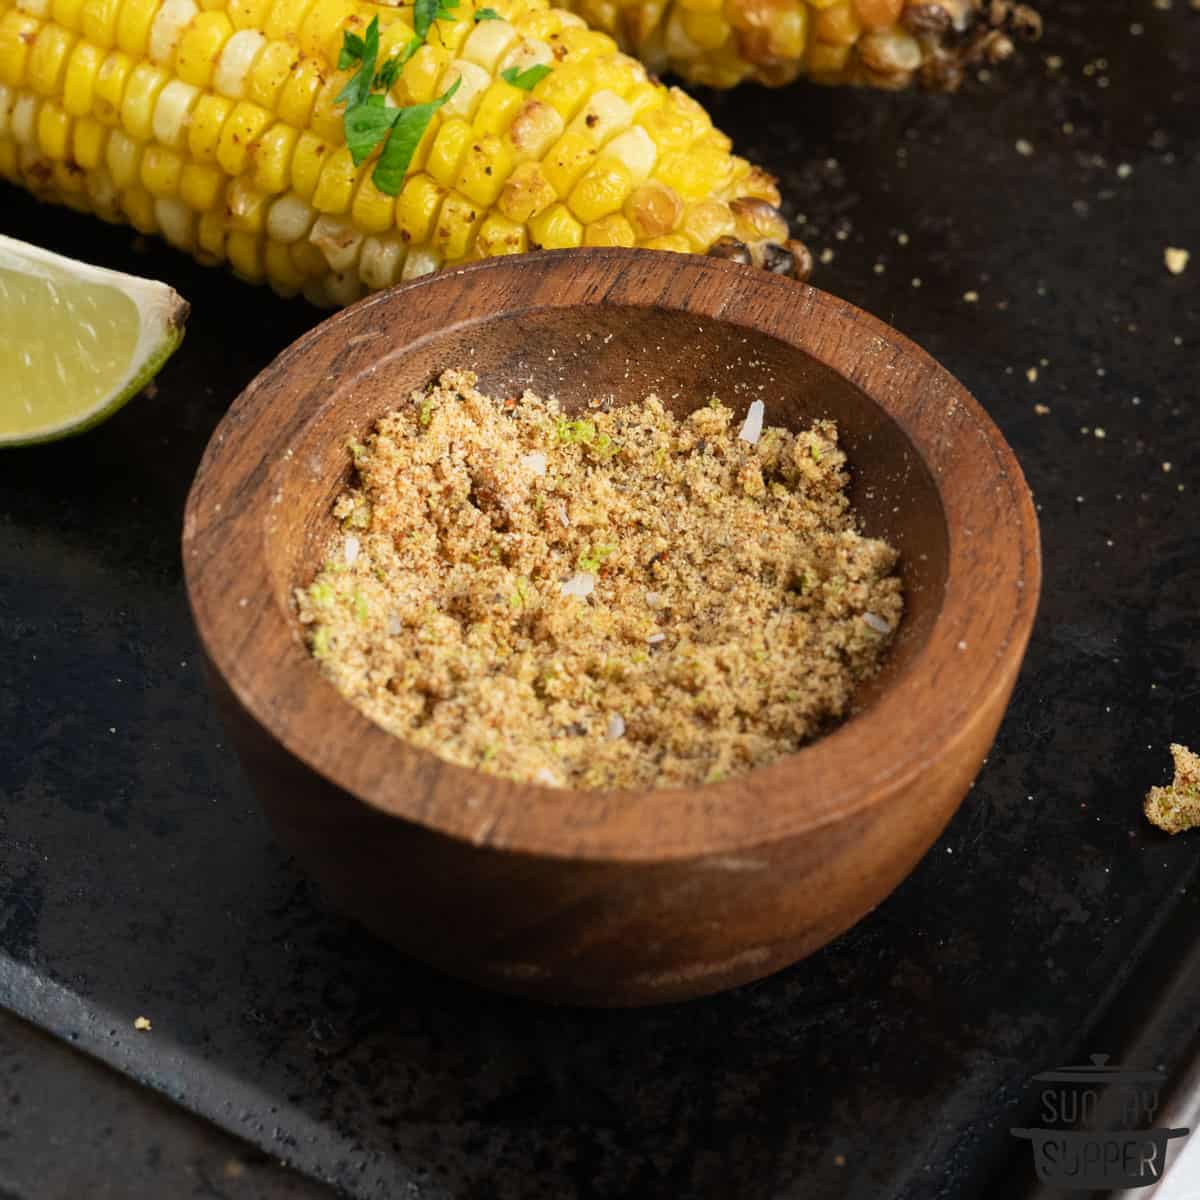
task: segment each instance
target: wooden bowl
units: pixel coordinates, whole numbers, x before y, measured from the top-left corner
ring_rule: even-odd
[[[802,285],[716,259],[634,251],[595,250],[498,258],[396,288],[334,315],[286,350],[238,398],[210,441],[188,499],[182,545],[189,596],[223,717],[278,835],[339,906],[406,951],[451,973],[497,989],[555,1001],[620,1006],[680,1000],[742,984],[796,962],[853,924],[900,883],[945,826],[986,756],[1013,687],[1034,619],[1040,583],[1039,537],[1032,502],[1014,455],[974,399],[943,369],[904,337],[845,302]],[[907,611],[884,670],[862,693],[856,716],[803,751],[741,777],[689,790],[575,791],[515,783],[447,763],[382,731],[340,697],[307,655],[291,602],[292,589],[309,581],[336,527],[330,505],[349,476],[345,442],[448,366],[476,370],[483,390],[506,396],[529,386],[577,411],[589,397],[612,395],[634,402],[654,389],[682,414],[716,392],[741,415],[753,398],[765,400],[767,423],[798,425],[820,415],[837,418],[854,475],[852,495],[868,531],[900,547]]]

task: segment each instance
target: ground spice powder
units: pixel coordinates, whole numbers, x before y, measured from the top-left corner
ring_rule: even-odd
[[[653,395],[626,407],[595,406],[573,419],[533,393],[498,401],[479,392],[469,371],[446,371],[436,383],[381,419],[363,443],[350,442],[356,480],[333,507],[343,528],[312,585],[296,592],[299,620],[320,667],[345,697],[385,729],[452,762],[519,780],[586,788],[693,785],[747,771],[798,749],[848,713],[857,684],[875,671],[903,612],[895,549],[861,533],[846,496],[847,468],[834,423],[820,420],[799,434],[761,425],[761,407],[741,422],[716,398],[679,420]]]

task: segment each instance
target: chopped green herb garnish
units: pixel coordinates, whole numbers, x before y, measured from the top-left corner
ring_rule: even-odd
[[[528,581],[523,577],[519,577],[515,584],[515,589],[513,593],[510,597],[510,603],[512,607],[517,608],[522,607],[527,603],[528,595]]]
[[[426,397],[422,402],[419,411],[418,420],[421,427],[428,427],[431,423],[434,404],[432,397]]]
[[[500,20],[504,19],[500,13],[489,7],[485,7],[475,11],[474,16],[474,22],[477,23],[484,21]]]
[[[594,422],[588,419],[574,420],[559,419],[555,428],[555,436],[560,443],[565,444],[576,443],[589,444],[596,438],[596,428]]]
[[[591,447],[591,451],[596,457],[606,461],[616,456],[621,450],[621,444],[615,441],[606,433],[601,433]]]
[[[715,395],[710,398],[708,402],[708,407],[715,410],[721,408],[721,399]]]
[[[312,653],[318,659],[326,657],[329,650],[329,632],[328,628],[324,626],[320,626],[315,631],[312,637],[311,644]]]
[[[325,582],[314,582],[308,590],[308,597],[311,604],[323,607],[333,602],[334,594],[331,585]]]
[[[355,465],[359,465],[365,456],[366,452],[365,446],[353,438],[349,438],[346,444],[351,455]]]
[[[611,544],[596,546],[580,554],[577,561],[577,570],[591,574],[596,573],[607,559],[614,553],[617,547]]]
[[[551,72],[551,68],[543,64],[537,64],[522,71],[514,66],[501,71],[500,75],[503,80],[516,87],[529,92],[546,76]]]
[[[366,598],[361,592],[356,590],[353,595],[353,600],[356,619],[362,624],[366,624],[369,614],[369,606]]]
[[[810,455],[814,462],[818,464],[822,463],[823,455],[821,449],[816,445],[814,444],[810,446]]]

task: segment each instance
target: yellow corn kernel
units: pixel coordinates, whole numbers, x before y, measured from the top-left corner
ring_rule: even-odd
[[[506,137],[513,150],[515,162],[542,161],[551,148],[563,134],[565,123],[557,110],[550,105],[530,99],[523,104],[512,120]]]
[[[271,4],[271,0],[230,0],[227,11],[236,30],[251,29],[261,31]]]
[[[671,106],[664,104],[639,114],[636,122],[646,130],[661,154],[686,150],[692,143],[697,135],[692,122]]]
[[[305,240],[292,243],[288,245],[289,255],[296,270],[306,278],[319,277],[327,271],[327,264],[319,248]]]
[[[239,230],[231,230],[226,233],[225,244],[225,252],[229,263],[235,274],[249,282],[256,283],[261,282],[265,276],[262,239],[255,234]]]
[[[862,34],[862,27],[851,0],[840,0],[817,15],[814,22],[813,34],[817,42],[834,46],[852,46]]]
[[[335,142],[343,140],[343,127],[344,105],[337,102],[337,97],[349,77],[349,72],[331,72],[316,94],[307,127],[317,136],[327,141]]]
[[[442,205],[431,238],[432,247],[441,253],[445,262],[457,261],[465,257],[473,242],[475,231],[481,216],[478,206],[451,191]]]
[[[120,51],[111,51],[105,57],[98,70],[94,84],[92,109],[95,117],[108,124],[116,124],[119,119],[124,91],[130,74],[134,66],[134,60]]]
[[[297,36],[297,41],[301,51],[305,55],[322,56],[331,36],[343,27],[352,10],[352,5],[346,0],[316,0],[306,13],[298,29],[293,31]]]
[[[277,194],[288,189],[291,178],[291,159],[300,133],[284,123],[276,123],[263,132],[248,148],[249,161],[252,165],[254,184],[261,192]]]
[[[473,121],[476,131],[484,135],[500,135],[509,129],[515,115],[527,98],[524,91],[498,79],[483,93]],[[482,22],[483,26],[499,22]]]
[[[680,23],[690,41],[705,51],[717,50],[724,45],[730,34],[730,27],[721,12],[686,12],[681,15]]]
[[[278,98],[299,58],[299,53],[293,45],[283,41],[276,41],[268,43],[250,71],[246,84],[246,95],[252,101],[271,111],[275,109]]]
[[[15,142],[6,138],[0,138],[0,178],[6,178],[18,183],[17,160],[17,147]]]
[[[347,212],[358,173],[348,149],[342,145],[327,155],[311,200],[312,205],[318,212],[332,214]]]
[[[583,245],[588,246],[609,246],[632,247],[636,245],[636,235],[629,221],[618,212],[589,224],[585,227]]]
[[[493,212],[484,220],[476,234],[475,249],[482,257],[525,252],[528,247],[528,239],[524,226],[507,219],[497,213]]]
[[[213,166],[192,162],[185,162],[179,178],[178,195],[189,207],[198,212],[205,212],[216,207],[227,180],[223,173]]]
[[[30,93],[24,92],[17,95],[12,110],[10,120],[11,135],[17,143],[31,147],[36,139],[36,118],[39,100]]]
[[[68,156],[71,120],[59,105],[47,99],[40,107],[37,122],[37,141],[43,153],[50,159],[61,160]]]
[[[111,222],[120,221],[120,213],[117,190],[107,172],[102,169],[87,169],[85,173],[85,187],[93,212],[103,220]]]
[[[357,187],[350,208],[351,219],[357,228],[367,233],[382,233],[393,228],[395,220],[396,199],[379,190],[365,170],[363,176]]]
[[[170,77],[163,71],[145,61],[137,64],[131,73],[123,95],[120,114],[122,127],[132,136],[143,142],[151,137],[154,112],[158,97]]]
[[[101,64],[105,55],[103,50],[85,41],[79,41],[75,46],[67,63],[62,89],[63,108],[74,117],[83,116],[91,112],[95,82]]]
[[[633,88],[628,92],[624,93],[623,97],[633,113],[635,122],[643,114],[663,107],[664,101],[661,89],[648,81],[644,79],[636,82]]]
[[[446,195],[446,190],[426,174],[408,176],[397,199],[396,210],[396,225],[401,237],[411,244],[422,244],[427,242],[439,208]]]
[[[173,65],[180,40],[185,30],[199,13],[195,0],[163,0],[151,25],[148,43],[148,56],[152,62],[169,70]]]
[[[291,166],[291,180],[292,188],[302,199],[307,200],[313,195],[324,164],[325,158],[330,149],[329,145],[308,132],[302,132],[298,138],[293,152]]]
[[[487,209],[493,206],[513,166],[512,152],[504,141],[494,135],[486,135],[472,142],[465,153],[455,185],[457,191],[482,208]]]
[[[234,100],[242,100],[245,96],[247,79],[266,44],[264,36],[258,30],[242,29],[234,32],[225,44],[214,70],[213,85],[214,90]]]
[[[218,164],[231,176],[237,176],[247,169],[247,160],[250,147],[271,122],[271,114],[257,105],[247,101],[238,101],[223,126],[216,156]]]
[[[424,169],[439,183],[448,188],[452,186],[459,172],[459,165],[475,135],[471,125],[460,117],[442,121],[429,150]]]
[[[480,21],[469,34],[462,46],[461,57],[478,65],[492,75],[496,74],[498,61],[517,39],[517,33],[509,21]]]
[[[0,15],[0,83],[16,88],[24,83],[30,51],[42,26],[39,21],[15,9],[10,9]]]
[[[532,94],[534,98],[552,106],[566,122],[570,120],[592,92],[592,72],[585,64],[556,67],[535,86]]]
[[[228,226],[231,230],[238,230],[258,234],[264,231],[270,198],[255,189],[248,178],[242,177],[229,182],[225,195],[225,206],[229,215]]]
[[[76,195],[82,197],[86,191],[86,175],[83,169],[73,162],[66,159],[60,159],[55,161],[53,169],[53,176],[54,184],[64,196]],[[80,211],[89,211],[86,201]]]
[[[184,32],[175,57],[174,72],[179,79],[205,90],[211,86],[214,71],[222,49],[235,30],[225,13],[217,11],[207,11],[199,14]]]
[[[60,84],[70,51],[76,39],[75,35],[49,22],[42,27],[30,52],[26,73],[27,85],[35,92],[44,96],[57,95],[61,89]]]
[[[219,262],[225,259],[227,230],[224,209],[208,209],[201,213],[196,232],[198,248],[215,261]]]
[[[103,49],[109,49],[114,45],[116,38],[116,18],[122,0],[85,0],[79,15],[79,29],[83,37],[93,44]]]
[[[309,8],[315,0],[274,0],[262,27],[263,32],[270,41],[281,41],[290,37],[294,39],[296,32],[301,26]]]
[[[635,231],[639,242],[667,235],[675,230],[682,218],[684,210],[683,202],[673,190],[659,182],[651,181],[634,190],[624,206],[624,213]]]
[[[147,50],[151,25],[158,9],[158,0],[123,0],[118,13],[116,27],[116,43],[120,49],[138,59],[145,57]]]
[[[681,231],[690,241],[693,248],[700,252],[705,252],[721,237],[735,233],[735,220],[727,204],[713,199],[708,199],[692,205],[686,209],[682,220]]]
[[[782,242],[788,238],[788,224],[773,206],[761,200],[742,197],[729,202],[729,207],[736,224],[736,233],[740,240],[751,242],[766,240]]]
[[[178,192],[184,161],[178,153],[166,147],[152,143],[146,147],[141,160],[140,175],[142,185],[155,197],[172,196]]]
[[[809,73],[818,78],[839,75],[845,68],[850,56],[850,46],[832,46],[813,41],[808,48],[806,66]]]
[[[175,196],[160,196],[154,198],[154,208],[155,218],[162,237],[172,246],[187,253],[193,253],[196,245],[196,221],[195,214]]]
[[[563,25],[562,20],[563,10],[559,9],[527,12],[521,19],[521,33],[525,38],[545,40],[561,32]]]
[[[145,235],[150,235],[159,231],[155,213],[154,198],[142,187],[135,185],[123,189],[120,196],[120,206],[130,224],[139,232]]]
[[[556,203],[544,212],[532,218],[528,223],[531,244],[532,248],[553,249],[575,248],[582,244],[583,227],[563,203]]]
[[[233,108],[232,102],[223,97],[208,93],[201,96],[192,112],[188,130],[188,145],[191,156],[198,162],[211,163],[216,161],[218,147],[221,141],[222,129]]]
[[[399,278],[406,252],[405,244],[397,237],[369,237],[364,240],[358,266],[360,278],[369,289],[377,290],[392,286]]]
[[[607,90],[622,98],[637,91],[638,85],[645,82],[646,78],[645,68],[634,60],[614,54],[592,60],[591,64],[595,90]]]
[[[534,162],[528,162],[517,167],[508,178],[497,200],[497,207],[504,216],[515,223],[524,225],[533,217],[547,210],[557,199],[556,191],[546,178],[541,165]]]
[[[668,235],[641,243],[643,248],[685,254],[690,252],[690,244],[687,238],[677,235]]]
[[[294,266],[288,245],[268,240],[264,249],[264,267],[267,278],[273,288],[281,289],[293,294],[299,290],[305,281],[305,276]]]
[[[711,195],[722,188],[728,182],[732,167],[730,156],[708,148],[693,147],[689,152],[671,155],[660,161],[655,173],[657,178],[680,194],[686,200],[697,201]]]
[[[185,145],[192,110],[199,100],[200,92],[194,86],[172,78],[159,93],[154,108],[152,131],[154,139],[164,145],[181,150]]]
[[[559,196],[566,196],[579,178],[596,159],[598,152],[590,137],[569,128],[548,153],[543,163],[544,174]]]
[[[403,105],[425,103],[433,99],[444,69],[450,58],[449,54],[443,47],[427,42],[405,66],[398,88],[398,99]]]
[[[572,213],[586,225],[612,214],[619,212],[633,189],[633,180],[628,170],[620,162],[608,161],[595,165],[579,180],[571,191],[567,203]]]
[[[629,127],[632,122],[633,114],[628,105],[614,92],[604,89],[593,94],[572,120],[568,130],[586,138],[594,145],[599,146]]]
[[[86,170],[94,170],[103,160],[104,149],[108,134],[108,129],[94,118],[85,116],[76,120],[73,128],[72,159]]]
[[[308,236],[309,242],[320,250],[330,270],[339,273],[356,269],[363,242],[363,234],[346,221],[338,217],[322,216],[317,218]]]
[[[126,189],[137,182],[140,172],[141,145],[133,140],[122,129],[114,129],[108,139],[105,151],[105,163],[116,186],[120,189]]]
[[[280,119],[298,129],[307,129],[314,101],[322,82],[322,64],[316,59],[302,57],[293,69],[287,80],[279,97],[275,112]]]
[[[84,0],[53,0],[51,7],[51,12],[54,23],[63,28],[76,33],[80,32],[82,11],[84,4]]]

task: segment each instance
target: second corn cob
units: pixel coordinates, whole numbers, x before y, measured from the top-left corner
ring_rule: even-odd
[[[356,167],[343,133],[348,72],[337,67],[347,33],[358,37],[377,19],[381,64],[413,42],[414,8],[333,0],[0,0],[0,174],[42,197],[156,234],[207,262],[227,262],[240,276],[328,304],[348,303],[365,292],[460,261],[535,248],[617,245],[726,255],[782,271],[795,271],[804,248],[789,243],[773,179],[730,152],[730,144],[695,101],[649,80],[643,67],[573,14],[549,8],[544,0],[497,0],[485,10],[444,0],[427,37],[390,83],[386,106],[422,105],[454,91],[429,122],[395,196],[376,187],[369,162]]]
[[[863,84],[894,89],[916,82],[938,90],[955,90],[971,63],[999,61],[1013,52],[1012,36],[1037,37],[1041,21],[1031,7],[1006,0],[675,0],[566,0],[590,25],[616,35],[622,47],[658,72],[672,71],[695,83],[728,88],[746,79],[777,86],[803,75],[826,84]]]

